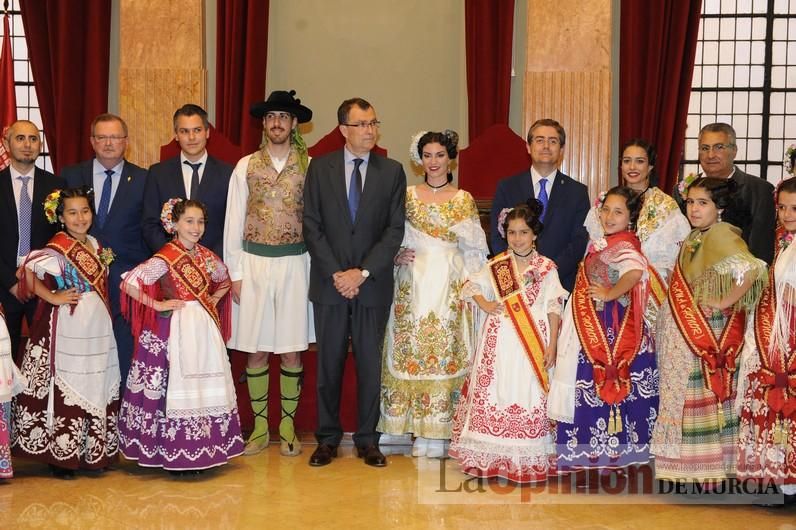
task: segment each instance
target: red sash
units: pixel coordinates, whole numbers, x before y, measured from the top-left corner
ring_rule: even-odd
[[[209,274],[204,267],[197,265],[191,255],[175,242],[171,241],[165,244],[155,255],[165,261],[169,266],[169,276],[174,282],[179,284],[189,293],[200,302],[216,323],[223,335],[223,328],[218,310],[212,300],[210,292],[211,280]]]
[[[631,388],[630,367],[640,348],[643,325],[637,325],[638,320],[632,317],[637,309],[631,296],[631,301],[624,313],[613,348],[610,347],[603,326],[598,317],[594,303],[588,294],[589,283],[583,261],[579,268],[573,293],[573,313],[578,335],[587,357],[593,366],[593,375],[598,394],[603,401],[610,405],[615,405],[621,402],[629,395]]]
[[[505,252],[489,261],[489,266],[492,277],[492,282],[499,300],[503,302],[506,312],[509,316],[520,340],[537,379],[545,392],[549,390],[548,375],[544,365],[544,358],[545,344],[533,318],[530,309],[522,295],[523,287],[520,274],[510,254]],[[540,281],[549,270],[538,271]]]
[[[736,360],[743,345],[743,338],[746,315],[745,311],[732,311],[717,343],[712,330],[695,301],[678,262],[671,277],[669,288],[669,302],[678,328],[693,354],[700,359],[703,377],[706,387],[715,395],[720,403],[734,396],[734,389],[732,385],[733,375],[737,369]]]
[[[791,348],[787,351],[790,345],[779,345],[775,351],[770,352],[772,329],[777,307],[776,288],[773,264],[769,272],[769,285],[763,292],[755,313],[754,326],[755,339],[760,361],[760,369],[752,376],[759,384],[769,408],[777,415],[796,420],[796,348]],[[792,345],[793,338],[789,337]]]
[[[57,232],[47,244],[46,247],[59,252],[83,277],[93,288],[101,298],[110,314],[109,303],[107,293],[107,285],[108,269],[100,260],[98,255],[85,244],[69,236],[64,232]]]

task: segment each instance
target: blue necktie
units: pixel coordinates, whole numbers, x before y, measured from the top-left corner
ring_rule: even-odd
[[[112,187],[112,176],[115,172],[111,168],[104,171],[107,176],[103,184],[99,206],[97,213],[97,221],[100,228],[104,226],[109,210]]]
[[[188,161],[183,162],[190,166],[193,171],[191,180],[191,184],[190,199],[194,200],[198,200],[199,182],[199,169],[202,164],[201,162],[195,164]]]
[[[352,222],[355,221],[360,200],[362,184],[362,177],[359,167],[365,160],[358,158],[353,160],[354,164],[354,168],[351,175],[349,183],[348,200],[350,213]]]
[[[543,207],[543,211],[540,217],[540,221],[544,221],[545,216],[549,199],[548,196],[547,189],[546,191],[547,178],[543,178],[539,180],[540,188],[539,194],[537,198],[541,203]]]
[[[18,256],[26,256],[30,251],[31,235],[32,203],[28,188],[29,182],[32,177],[26,176],[21,176],[17,177],[22,183],[19,205],[18,222],[19,233]]]

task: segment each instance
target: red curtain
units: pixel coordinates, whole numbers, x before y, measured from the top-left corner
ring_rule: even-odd
[[[217,0],[217,32],[216,129],[234,143],[240,146],[243,154],[253,152],[259,147],[262,135],[262,124],[248,114],[251,103],[264,100],[266,71],[269,12],[269,0]]]
[[[513,36],[514,0],[465,0],[466,64],[468,104],[468,124],[470,141],[476,138],[489,127],[496,124],[508,124],[510,96],[512,46]]]
[[[37,95],[53,167],[56,173],[63,167],[94,156],[89,141],[91,120],[98,114],[106,112],[108,95],[111,11],[111,2],[104,0],[20,0],[20,8]]]
[[[701,9],[701,0],[634,0],[622,2],[620,18],[620,86],[619,91],[620,119],[619,134],[620,144],[634,137],[639,137],[652,141],[658,152],[656,167],[659,181],[657,186],[669,193],[676,181],[682,155]]]

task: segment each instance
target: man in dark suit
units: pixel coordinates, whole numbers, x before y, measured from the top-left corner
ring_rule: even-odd
[[[143,233],[145,242],[153,253],[159,250],[170,238],[161,225],[160,216],[163,204],[169,199],[177,197],[194,199],[204,203],[208,211],[204,235],[199,243],[223,257],[223,233],[229,182],[233,167],[208,155],[206,147],[210,134],[207,113],[199,106],[187,103],[176,111],[173,118],[175,137],[181,148],[180,155],[150,166],[144,194],[143,221]]]
[[[95,218],[90,233],[97,238],[102,246],[113,250],[116,259],[110,264],[109,287],[114,333],[116,339],[123,385],[130,368],[133,351],[133,342],[129,324],[121,314],[120,305],[120,289],[121,275],[147,259],[151,254],[143,240],[141,226],[144,190],[147,176],[146,170],[125,160],[124,156],[128,143],[128,129],[126,123],[119,117],[112,114],[101,114],[95,118],[92,124],[90,142],[95,153],[95,158],[64,169],[62,175],[69,187],[87,186],[94,189]]]
[[[704,126],[699,133],[699,160],[704,176],[733,179],[738,186],[733,203],[720,214],[722,220],[736,226],[742,230],[742,237],[754,255],[770,264],[773,260],[776,219],[776,215],[773,194],[774,186],[764,179],[745,173],[733,164],[737,154],[736,133],[731,125],[724,123],[713,123]]]
[[[36,125],[26,120],[19,120],[12,124],[2,139],[4,147],[10,158],[10,166],[0,171],[0,246],[0,303],[3,305],[13,353],[15,360],[20,361],[19,348],[23,314],[31,324],[37,300],[30,294],[24,297],[19,291],[16,270],[30,250],[42,248],[57,231],[57,224],[48,224],[44,212],[43,204],[46,196],[54,190],[64,188],[64,181],[51,173],[34,166],[41,151],[40,133]]]
[[[366,100],[355,98],[344,101],[338,109],[338,123],[346,142],[344,149],[312,160],[308,169],[304,192],[303,236],[311,257],[309,297],[313,304],[318,351],[317,374],[318,446],[309,461],[312,466],[328,465],[335,456],[342,437],[339,410],[344,364],[351,337],[357,373],[358,428],[353,437],[358,456],[371,466],[386,466],[386,460],[378,447],[379,434],[375,430],[379,416],[381,353],[385,329],[393,294],[393,260],[404,236],[406,177],[401,164],[371,152],[377,140],[379,123],[374,109]]]
[[[536,241],[538,252],[554,261],[563,287],[569,291],[573,288],[578,265],[583,258],[588,240],[588,234],[583,224],[590,207],[587,187],[557,170],[566,140],[565,130],[557,121],[550,119],[540,119],[531,126],[527,135],[528,150],[532,160],[532,168],[517,175],[501,180],[498,184],[491,210],[491,244],[493,253],[497,254],[507,249],[506,240],[498,233],[498,219],[503,208],[511,208],[533,197],[539,199],[545,207],[542,220],[544,228]]]

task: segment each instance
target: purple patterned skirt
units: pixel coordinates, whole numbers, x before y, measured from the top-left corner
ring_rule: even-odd
[[[588,468],[620,468],[636,464],[646,464],[649,460],[650,441],[657,415],[659,390],[659,378],[652,340],[644,323],[645,328],[639,352],[631,364],[631,392],[618,406],[622,421],[620,430],[611,429],[610,413],[612,408],[600,399],[594,382],[593,367],[582,348],[579,354],[577,374],[574,423],[558,422],[557,427],[558,464],[560,472]],[[598,312],[598,316],[605,324],[607,341],[612,347],[625,310],[618,301],[605,302],[604,311]]]
[[[139,465],[146,467],[161,467],[167,470],[200,470],[223,465],[231,458],[242,454],[244,446],[237,409],[198,416],[170,415],[166,408],[169,375],[168,341],[170,330],[170,317],[158,316],[155,329],[145,329],[138,340],[121,407],[119,419],[120,449],[125,458],[137,461]]]

